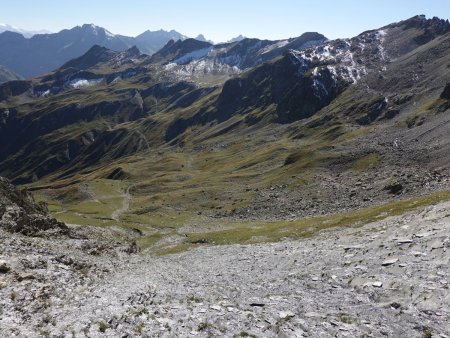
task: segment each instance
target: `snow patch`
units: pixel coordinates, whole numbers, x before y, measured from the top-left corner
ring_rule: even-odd
[[[212,46],[211,46],[188,53],[173,61],[173,63],[178,64],[185,64],[194,60],[197,60],[205,56],[214,49],[213,48]]]
[[[302,46],[301,44],[301,49],[313,47],[324,43],[328,40],[325,39],[320,39],[322,40],[316,40],[305,42]]]
[[[103,80],[103,78],[98,78],[100,79],[89,79],[91,80],[83,79],[75,79],[69,82],[69,85],[73,88],[77,89],[80,88],[84,88],[94,86],[100,84]]]
[[[265,47],[261,50],[261,54],[265,54],[273,50],[277,49],[282,48],[288,44],[290,42],[287,40],[284,40],[277,42],[273,44],[269,45]]]

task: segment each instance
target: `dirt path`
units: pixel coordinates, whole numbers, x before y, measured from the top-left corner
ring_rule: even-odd
[[[123,203],[121,208],[114,210],[115,211],[111,214],[111,218],[116,221],[119,221],[122,214],[128,211],[131,200],[131,198],[130,189],[135,185],[133,184],[131,185],[129,185],[123,194]]]

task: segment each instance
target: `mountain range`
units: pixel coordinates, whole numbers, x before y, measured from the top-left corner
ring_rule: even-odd
[[[300,165],[304,159],[304,150],[294,150],[302,144],[320,140],[322,147],[336,139],[355,140],[361,149],[357,155],[348,154],[347,145],[339,149],[342,158],[363,158],[372,152],[371,144],[380,138],[402,138],[405,145],[412,146],[409,140],[422,137],[416,132],[433,125],[438,120],[442,122],[427,137],[444,127],[442,111],[447,109],[447,51],[449,24],[445,20],[414,18],[361,34],[353,38],[328,41],[319,33],[306,33],[297,38],[279,41],[248,39],[226,44],[215,45],[193,39],[171,40],[160,50],[151,56],[142,55],[136,47],[120,52],[95,45],[84,55],[67,63],[50,74],[27,81],[13,81],[0,86],[2,105],[5,111],[1,130],[0,173],[21,183],[28,183],[57,175],[63,177],[120,159],[140,151],[178,144],[197,144],[201,139],[208,144],[217,137],[221,139],[228,135],[240,135],[248,130],[264,130],[268,126],[288,140],[286,163]],[[117,47],[125,48],[121,41],[107,35],[104,30],[97,34]],[[441,154],[447,144],[445,139],[439,139],[440,149],[427,152],[427,156]],[[371,125],[384,125],[381,137]],[[75,33],[97,29],[90,26],[76,29]],[[331,152],[322,150],[327,161],[333,162]],[[377,162],[382,162],[381,150],[377,150]],[[446,161],[447,156],[439,156],[439,162]],[[429,147],[419,142],[413,145]]]
[[[7,31],[19,33],[23,35],[23,36],[27,38],[31,38],[33,35],[40,34],[46,34],[51,33],[50,31],[46,30],[40,30],[32,31],[26,30],[7,24],[0,24],[0,33]]]
[[[0,64],[10,69],[24,78],[28,78],[46,73],[55,69],[64,63],[83,54],[91,47],[96,44],[118,51],[122,51],[136,45],[143,53],[152,54],[161,48],[171,39],[180,40],[186,39],[185,36],[175,31],[147,31],[135,37],[130,37],[113,34],[105,29],[91,24],[84,25],[64,30],[57,33],[41,34],[25,37],[20,30],[6,31],[0,34]]]

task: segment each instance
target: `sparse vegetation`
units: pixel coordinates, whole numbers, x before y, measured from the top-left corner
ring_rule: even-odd
[[[199,332],[205,331],[213,327],[210,323],[206,322],[202,322],[198,324],[197,331],[201,331]]]
[[[195,295],[190,295],[188,299],[191,302],[200,303],[204,300],[203,299]]]
[[[142,334],[144,327],[144,325],[143,324],[139,324],[135,326],[134,325],[133,331],[139,334]]]
[[[431,330],[428,328],[424,328],[422,334],[422,338],[432,338],[433,336]]]
[[[257,336],[249,333],[245,331],[241,331],[238,335],[235,336],[238,337],[244,337],[257,338]]]
[[[101,322],[98,323],[99,329],[100,332],[104,333],[109,327],[110,326],[106,323],[101,321]]]
[[[15,293],[14,291],[10,293],[10,299],[13,301],[15,301],[17,297],[16,291]]]

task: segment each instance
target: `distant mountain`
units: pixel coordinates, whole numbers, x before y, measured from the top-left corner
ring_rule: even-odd
[[[47,30],[43,30],[31,31],[26,30],[7,24],[0,24],[0,33],[7,31],[9,31],[21,34],[25,37],[28,38],[32,37],[33,35],[40,34],[46,34],[51,33],[51,32]]]
[[[215,43],[211,40],[207,40],[206,38],[203,34],[199,34],[195,39],[203,42],[207,42],[213,44]]]
[[[55,69],[74,57],[81,55],[91,48],[95,44],[101,45],[113,50],[125,50],[130,47],[125,41],[109,32],[103,28],[93,25],[84,25],[75,27],[69,30],[63,30],[58,33],[52,34],[48,34],[36,35],[29,39],[24,38],[21,34],[10,32],[5,32],[0,34],[0,63],[11,69],[26,78],[45,73]]]
[[[149,55],[153,54],[162,48],[168,41],[173,40],[184,40],[188,38],[175,30],[167,31],[162,30],[156,31],[152,31],[148,30],[134,38],[135,44],[142,52]]]
[[[0,84],[5,82],[14,80],[18,80],[22,79],[20,76],[3,66],[0,65]]]
[[[111,68],[116,67],[116,68],[126,63],[132,63],[132,59],[135,58],[140,59],[138,58],[142,55],[137,47],[134,46],[127,50],[122,52],[116,52],[106,48],[98,45],[94,45],[94,46],[81,56],[66,63],[60,68],[63,69],[73,68],[79,70],[85,70],[101,64],[101,63],[109,65]]]
[[[185,36],[175,31],[166,32],[162,30],[154,32],[148,31],[136,37],[131,37],[116,35],[101,27],[96,26],[92,24],[87,24],[51,34],[41,34],[28,38],[16,32],[6,31],[0,34],[0,63],[25,78],[28,78],[46,73],[55,69],[70,60],[86,53],[92,46],[97,45],[116,51],[124,51],[136,45],[142,53],[152,54],[161,48],[171,39],[182,40],[186,39]]]
[[[242,35],[240,35],[238,36],[233,38],[228,41],[228,43],[237,42],[241,41],[247,38]]]

